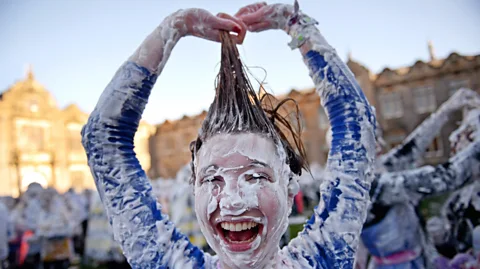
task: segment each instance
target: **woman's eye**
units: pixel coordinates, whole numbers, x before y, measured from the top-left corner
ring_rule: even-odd
[[[254,173],[252,174],[247,176],[247,180],[269,180],[269,177],[267,175],[260,173]]]
[[[205,177],[203,181],[204,182],[220,182],[224,179],[222,177],[218,176],[207,176],[209,177]]]

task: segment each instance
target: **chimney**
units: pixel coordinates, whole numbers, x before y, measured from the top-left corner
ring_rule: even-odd
[[[34,79],[33,66],[32,64],[27,64],[25,69],[26,71],[26,77],[28,80],[32,80]]]
[[[432,61],[436,60],[433,44],[433,43],[430,39],[428,42],[428,47],[430,59],[430,61]]]

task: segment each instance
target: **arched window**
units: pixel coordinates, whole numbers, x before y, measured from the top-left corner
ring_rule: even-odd
[[[385,92],[380,94],[379,98],[381,111],[384,118],[386,119],[390,119],[399,118],[403,116],[403,109],[402,96],[400,92],[390,91],[392,92]]]
[[[430,86],[425,86],[423,87],[419,87],[412,90],[413,94],[415,109],[418,114],[429,113],[435,111],[436,107],[436,100],[435,95],[434,88]]]
[[[42,126],[30,125],[25,124],[19,128],[18,137],[18,147],[23,150],[34,151],[42,151],[46,149],[46,128]]]

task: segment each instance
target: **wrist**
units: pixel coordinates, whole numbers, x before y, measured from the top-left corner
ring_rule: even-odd
[[[157,29],[161,29],[162,35],[168,34],[171,40],[177,41],[181,38],[188,35],[188,29],[186,25],[185,18],[185,9],[179,9],[166,17],[160,24]]]
[[[287,33],[288,35],[289,33],[289,21],[293,14],[295,13],[294,6],[286,4],[277,4],[276,9],[275,7],[276,11],[274,14],[272,19],[276,22],[277,26],[277,29],[281,29]]]
[[[167,30],[171,32],[172,37],[174,37],[175,41],[177,41],[182,37],[184,37],[188,35],[188,29],[186,25],[185,16],[185,14],[186,10],[181,9],[171,14],[164,19],[160,25],[159,28],[163,29],[163,31]]]
[[[165,60],[164,56],[169,54],[180,38],[185,35],[185,31],[181,14],[182,10],[180,10],[166,17],[143,42],[128,60],[148,69],[151,73],[156,73],[164,67],[159,65]]]
[[[299,10],[295,10],[288,18],[287,23],[285,30],[292,38],[291,42],[288,44],[291,49],[302,48],[317,31],[319,30],[314,26],[319,23],[314,19],[305,14]]]

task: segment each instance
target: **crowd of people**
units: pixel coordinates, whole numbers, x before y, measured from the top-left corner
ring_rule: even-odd
[[[32,183],[20,197],[16,199],[12,197],[1,197],[1,217],[2,229],[0,252],[4,268],[41,268],[68,268],[70,264],[83,255],[85,243],[86,227],[89,214],[89,190],[82,194],[76,193],[72,189],[62,195],[52,188],[43,188],[39,183]]]
[[[5,196],[0,198],[0,259],[2,263],[1,268],[68,268],[73,265],[89,265],[93,267],[103,266],[107,268],[130,268],[124,256],[118,243],[114,240],[112,230],[99,195],[95,190],[86,190],[80,193],[76,192],[72,189],[62,194],[51,188],[45,188],[37,183],[32,183],[19,198]],[[208,246],[199,228],[194,212],[192,199],[193,195],[189,183],[190,174],[189,167],[184,167],[178,173],[176,179],[167,179],[159,178],[152,181],[156,197],[165,204],[164,211],[170,213],[174,222],[183,230],[196,245],[208,251]]]

